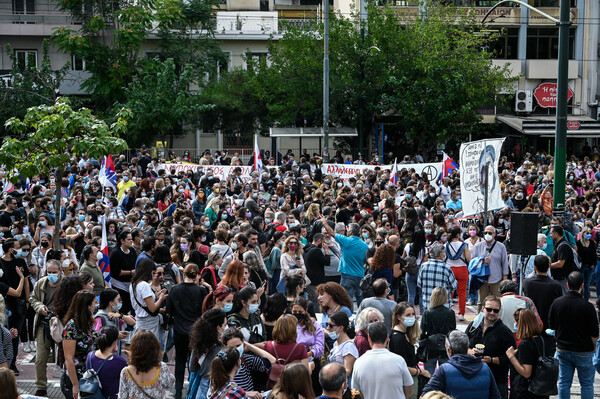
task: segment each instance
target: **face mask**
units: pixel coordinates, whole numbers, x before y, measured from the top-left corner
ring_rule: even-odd
[[[267,224],[271,223],[271,219],[269,218],[265,218],[265,223]]]
[[[67,259],[65,259],[62,264],[63,269],[65,269],[69,267],[70,265],[70,261]]]
[[[428,235],[432,233],[432,229],[426,229],[424,230],[427,235],[428,233]]]
[[[382,218],[382,222],[384,222],[384,223],[388,221],[388,218],[386,217],[384,218]]]
[[[369,237],[368,233],[362,233],[363,240],[364,238],[365,240],[369,238]]]
[[[58,274],[56,273],[57,274],[52,273],[48,273],[47,278],[48,276],[48,281],[53,284],[57,283],[58,281]]]
[[[256,199],[258,197],[258,193],[253,193],[252,196],[252,198]]]
[[[328,332],[329,338],[335,341],[336,340],[338,339],[340,334],[339,333],[334,331],[335,332]]]
[[[302,322],[306,320],[306,315],[302,313],[294,313],[293,315],[295,316],[298,322]]]
[[[584,234],[586,235],[584,236],[586,240],[590,240],[592,237],[592,236],[589,232],[588,234]]]
[[[141,227],[145,226],[146,223],[145,220],[141,220],[138,222],[138,226]]]
[[[143,197],[146,197],[147,195],[148,194],[144,192],[140,195]]]
[[[456,215],[451,214],[449,215],[448,216],[449,221],[450,220],[454,220],[455,216]]]
[[[370,225],[374,228],[376,227],[376,223],[373,221],[369,223],[371,224]]]
[[[291,244],[290,243],[289,248],[291,251],[296,251],[298,247],[298,244]]]
[[[188,244],[180,244],[180,247],[181,251],[186,252],[189,248]]]
[[[523,198],[523,194],[521,193],[520,193],[516,195],[517,200],[518,199],[522,199]]]
[[[544,245],[540,248],[543,250],[545,250],[547,247],[547,243],[543,244]]]
[[[206,227],[209,227],[211,223],[209,222],[211,221],[205,221],[205,223],[204,223]]]
[[[21,258],[22,256],[22,251],[21,249],[17,249],[15,255],[16,258]]]
[[[403,324],[407,327],[411,327],[415,324],[416,318],[417,317],[406,317],[405,319],[404,317]]]
[[[29,251],[22,251],[21,253],[21,257],[24,258],[25,258],[29,255]]]
[[[127,182],[129,179],[129,177],[125,176],[123,177],[123,181]]]
[[[565,195],[565,198],[569,198],[570,196],[569,192],[568,194],[567,192]]]
[[[486,233],[484,236],[485,240],[487,241],[491,241],[493,238],[493,234]]]
[[[460,196],[456,196],[456,201],[460,201],[461,197]]]
[[[411,199],[412,195],[410,194],[406,194],[406,199]]]
[[[474,230],[469,230],[469,235],[472,237],[476,235],[478,233]]]
[[[50,247],[49,246],[49,242],[41,242],[41,246],[44,248]]]
[[[233,251],[237,250],[238,248],[237,243],[235,242],[233,242],[230,246]]]
[[[184,193],[185,190],[183,189],[178,189],[179,194],[180,193]]]
[[[42,227],[46,227],[47,223],[46,221],[40,221],[40,226]]]
[[[29,204],[29,202],[25,201],[22,202],[23,206],[23,207],[27,207]]]
[[[338,184],[337,182],[337,187],[340,187],[340,189],[343,185],[343,183],[339,182]]]
[[[443,243],[447,242],[447,238],[448,239],[446,236],[442,236],[441,239],[441,240]]]
[[[284,241],[280,241],[278,242],[280,246],[283,246],[284,245]]]
[[[85,215],[79,215],[78,218],[79,221],[81,222],[85,221]]]
[[[227,313],[231,311],[232,309],[233,304],[231,303],[227,303],[223,306],[222,310]]]
[[[247,218],[251,218],[252,217],[252,213],[251,212],[247,212],[246,215]]]
[[[118,303],[117,305],[112,307],[113,311],[119,311],[122,307],[122,303]]]
[[[103,259],[103,253],[100,251],[98,251],[96,255],[96,259],[99,261]]]
[[[249,314],[253,314],[258,310],[259,306],[258,304],[251,304],[250,306],[249,304],[248,312]]]
[[[228,216],[225,214],[224,214],[221,216],[222,220],[226,220]]]
[[[242,343],[241,345],[236,348],[238,350],[240,358],[241,358],[244,352],[244,344]]]
[[[517,333],[518,331],[518,327],[517,323],[514,323],[513,328],[514,333]]]
[[[446,209],[444,205],[441,205],[440,208],[443,212],[445,209]]]
[[[296,221],[295,221],[291,223],[290,222],[290,227],[294,227],[298,225],[300,223]]]

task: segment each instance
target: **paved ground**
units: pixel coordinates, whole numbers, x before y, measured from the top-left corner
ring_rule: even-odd
[[[21,344],[19,352],[17,364],[20,374],[17,378],[20,393],[25,394],[34,395],[36,390],[35,381],[35,362],[33,353],[24,353]],[[57,399],[64,398],[59,386],[59,378],[53,377],[54,365],[48,365],[47,372],[49,384],[48,393],[48,397]],[[476,307],[468,306],[464,322],[457,322],[457,328],[464,331],[470,321],[474,319],[477,313]],[[580,387],[577,379],[575,376],[571,394],[571,397],[576,398],[580,397]],[[600,375],[597,373],[595,383],[595,397],[600,398]],[[174,372],[174,349],[168,354],[169,360],[168,365],[172,372]],[[174,398],[174,389],[167,395],[167,399]],[[457,313],[458,307],[455,302],[453,308]]]

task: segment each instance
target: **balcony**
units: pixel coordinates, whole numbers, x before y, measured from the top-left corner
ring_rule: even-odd
[[[217,23],[216,32],[222,34],[249,34],[253,35],[260,34],[270,35],[278,32],[278,19],[277,12],[243,12],[221,11],[217,13]]]

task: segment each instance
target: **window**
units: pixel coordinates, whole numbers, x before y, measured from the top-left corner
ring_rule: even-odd
[[[71,69],[77,71],[82,71],[86,70],[86,62],[83,58],[73,55],[72,58]]]
[[[218,77],[222,76],[230,70],[231,58],[231,53],[229,52],[225,52],[224,58],[217,61],[217,71]]]
[[[21,70],[29,69],[37,67],[37,50],[15,50],[15,56],[18,69]]]
[[[519,29],[513,28],[515,29],[505,29],[502,36],[498,37],[497,40],[490,45],[492,51],[494,51],[494,58],[499,59],[518,59],[518,37]]]
[[[254,52],[250,51],[246,53],[246,69],[251,70],[252,70],[256,67],[258,67],[262,64],[267,62],[268,57],[268,53],[266,52]]]
[[[527,32],[527,59],[558,59],[558,28],[529,28]],[[574,59],[574,36],[575,30],[571,28],[569,36],[569,59]]]
[[[12,0],[12,6],[13,14],[35,14],[35,0]]]

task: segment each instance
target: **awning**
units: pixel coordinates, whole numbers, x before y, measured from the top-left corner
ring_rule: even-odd
[[[533,116],[523,117],[508,115],[496,115],[496,121],[503,123],[521,133],[527,135],[549,138],[555,138],[555,116]],[[590,117],[581,115],[567,115],[567,121],[572,122],[567,129],[567,138],[600,138],[600,122]]]

